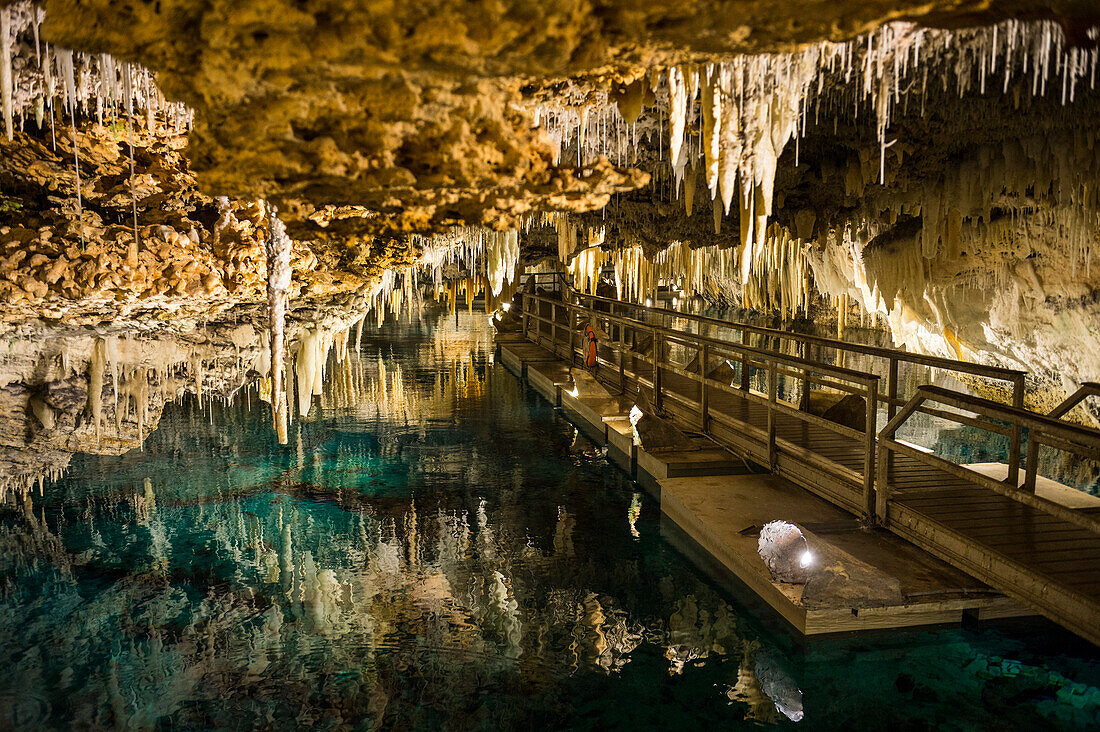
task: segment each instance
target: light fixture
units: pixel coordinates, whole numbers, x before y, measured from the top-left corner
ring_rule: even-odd
[[[641,446],[642,444],[640,435],[638,431],[637,426],[644,414],[636,404],[632,406],[632,407],[628,415],[629,422],[631,426],[632,442],[634,446]]]
[[[511,303],[507,302],[506,302],[501,305],[501,309],[505,312],[509,311],[510,309]]]
[[[758,551],[774,581],[802,584],[808,581],[810,568],[814,558],[809,548],[805,537],[799,527],[786,521],[771,521],[761,528],[758,544]]]
[[[652,298],[647,298],[645,302],[645,307],[649,308],[653,307],[653,302]]]

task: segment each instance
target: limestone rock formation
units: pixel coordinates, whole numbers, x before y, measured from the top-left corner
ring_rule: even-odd
[[[646,397],[643,391],[638,394],[635,407],[630,414],[630,419],[638,444],[647,451],[653,453],[695,451],[700,449],[698,444],[689,440],[687,436],[676,427],[672,420],[659,414]]]
[[[289,300],[299,306],[368,304],[378,314],[426,294],[472,309],[478,297],[490,313],[510,300],[524,267],[555,256],[581,288],[643,303],[664,291],[776,315],[781,324],[835,322],[841,335],[854,317],[911,350],[1029,369],[1029,406],[1048,408],[1083,381],[1100,379],[1100,211],[1097,131],[1100,10],[1089,0],[971,3],[880,0],[858,3],[744,2],[732,13],[718,0],[678,4],[433,1],[424,6],[338,0],[321,4],[103,0],[0,0],[3,134],[0,138],[0,328],[41,320],[94,327],[106,322],[149,323],[212,317],[264,303],[272,207],[292,240]],[[51,420],[48,398],[34,398],[40,424]],[[733,370],[717,362],[706,369],[727,381]],[[855,403],[843,423],[857,425]],[[652,350],[641,335],[635,352]]]

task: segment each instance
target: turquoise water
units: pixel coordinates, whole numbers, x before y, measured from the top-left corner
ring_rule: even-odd
[[[169,408],[142,450],[118,457],[77,455],[65,478],[0,507],[0,728],[220,728],[422,729],[792,727],[811,729],[1081,729],[1100,724],[1100,663],[1093,648],[1046,624],[1030,623],[830,639],[803,646],[697,572],[662,534],[659,507],[554,410],[492,359],[491,333],[484,316],[424,316],[366,334],[359,353],[330,366],[325,392],[306,419],[292,424],[290,446],[278,446],[256,398],[203,408],[191,400]]]

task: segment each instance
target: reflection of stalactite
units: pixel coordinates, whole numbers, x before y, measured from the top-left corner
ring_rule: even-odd
[[[553,541],[553,545],[555,553],[566,557],[574,556],[573,531],[577,520],[567,511],[562,508],[559,508]]]
[[[632,495],[631,503],[628,509],[627,518],[629,529],[632,536],[636,539],[640,538],[640,534],[636,526],[636,522],[640,518],[641,510],[641,501],[642,497],[640,492],[634,492]]]
[[[732,613],[719,596],[679,574],[668,599],[693,593],[693,619],[664,622],[646,599],[651,590],[638,572],[570,558],[575,509],[536,516],[547,507],[521,500],[527,465],[473,453],[434,456],[430,439],[400,464],[457,477],[472,491],[494,484],[504,492],[478,501],[449,492],[418,491],[415,504],[401,491],[373,500],[348,483],[379,469],[379,454],[419,428],[413,421],[436,416],[436,403],[451,410],[445,420],[465,412],[494,415],[491,429],[528,422],[530,407],[516,379],[498,369],[485,369],[491,349],[491,329],[484,318],[467,318],[457,327],[446,317],[432,338],[400,357],[361,356],[332,344],[320,404],[358,414],[372,438],[327,441],[319,451],[302,425],[299,461],[276,465],[239,464],[232,433],[248,444],[246,405],[240,402],[212,420],[183,418],[175,434],[160,432],[143,460],[107,483],[72,481],[78,511],[86,504],[74,550],[57,541],[58,558],[47,554],[51,540],[32,538],[47,523],[28,499],[15,525],[0,526],[0,566],[28,598],[12,616],[54,608],[45,632],[38,616],[26,627],[49,638],[53,654],[20,653],[16,671],[32,679],[15,691],[28,699],[44,678],[69,678],[67,690],[96,705],[90,714],[136,726],[155,726],[157,718],[210,704],[227,726],[242,714],[222,700],[233,692],[277,688],[286,705],[320,718],[346,711],[347,696],[317,695],[318,663],[336,669],[356,704],[411,703],[394,690],[411,678],[461,697],[468,679],[506,672],[534,696],[557,689],[573,657],[579,669],[613,673],[625,666],[644,639],[659,639],[675,623],[679,641],[701,656],[732,647]],[[208,436],[212,473],[228,465],[233,479],[211,481],[209,473],[144,477],[168,454],[182,466],[204,447],[185,441],[196,435]],[[77,578],[52,570],[64,559],[89,565]],[[441,365],[434,381],[407,365],[414,359]],[[208,395],[220,369],[207,357],[201,370]],[[130,567],[130,573],[102,583],[96,567]],[[385,396],[390,405],[368,415],[374,403],[355,400],[369,393]],[[119,695],[114,693],[104,658],[116,667]],[[179,360],[179,371],[196,370],[188,352]],[[108,358],[104,390],[110,390],[115,361]],[[358,421],[351,418],[335,431],[345,437]],[[138,367],[119,367],[123,384]],[[96,591],[85,591],[91,574]],[[149,390],[157,388],[149,367]],[[495,482],[485,474],[499,467]]]

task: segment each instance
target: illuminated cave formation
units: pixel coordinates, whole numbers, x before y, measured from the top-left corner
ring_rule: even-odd
[[[305,19],[274,3],[247,41],[249,21],[225,7],[181,6],[163,14],[129,3],[21,2],[4,3],[0,72],[4,124],[0,166],[0,297],[6,329],[23,334],[46,327],[156,322],[240,321],[244,312],[264,334],[267,355],[252,367],[271,383],[275,429],[285,440],[285,391],[315,392],[328,341],[315,328],[284,335],[284,318],[306,321],[319,302],[371,311],[373,321],[427,297],[469,308],[480,297],[489,313],[511,300],[525,271],[562,269],[576,288],[644,303],[665,290],[780,318],[833,322],[842,335],[849,321],[886,330],[892,343],[920,352],[1025,368],[1033,374],[1029,403],[1047,406],[1100,373],[1097,242],[1100,235],[1097,16],[1089,3],[1061,3],[1056,15],[1040,5],[1022,21],[1011,8],[956,19],[949,8],[899,5],[889,18],[871,8],[842,22],[820,10],[794,38],[776,32],[794,7],[752,8],[753,25],[708,24],[709,3],[674,21],[659,7],[628,24],[613,3],[601,28],[545,10],[532,19],[501,8],[496,32],[473,32],[476,9],[442,1],[431,21],[401,12],[389,20],[412,40],[450,20],[459,28],[448,68],[428,46],[367,33],[334,34],[339,23],[374,29],[378,10]],[[218,37],[187,52],[168,39],[218,24]],[[525,22],[557,29],[533,52]]]
[[[982,726],[993,713],[1005,725],[1095,727],[1100,716],[1094,648],[1028,621],[1002,637],[985,620],[1037,610],[1094,643],[1099,461],[1059,437],[1031,453],[1044,429],[917,406],[883,430],[926,383],[1008,404],[1017,378],[1023,408],[1045,415],[1100,374],[1100,9],[1098,0],[564,0],[380,2],[376,0],[0,0],[0,615],[9,680],[0,687],[0,726],[475,728],[718,726],[714,720],[815,726]],[[941,622],[967,626],[800,645],[782,640],[693,563],[728,569],[806,635]],[[872,346],[1026,371],[997,381],[968,371],[868,356]],[[1050,434],[1079,436],[1100,423],[1096,396],[1043,423]],[[1031,492],[1007,481],[1014,452],[1038,484]],[[943,521],[920,521],[943,489]]]

